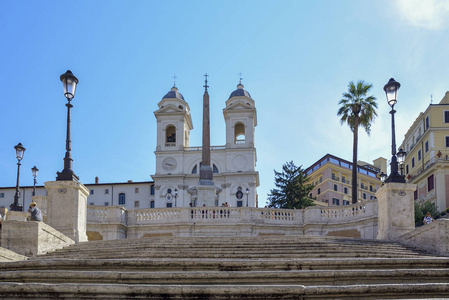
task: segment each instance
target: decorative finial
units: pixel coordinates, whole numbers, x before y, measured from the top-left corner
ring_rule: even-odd
[[[174,87],[176,87],[176,81],[175,83],[177,76],[175,75],[173,76],[174,82]]]
[[[207,77],[209,76],[211,76],[206,73],[204,76],[205,76],[205,85],[204,86],[206,91],[208,90],[206,89],[210,86],[207,85]]]
[[[243,73],[241,71],[238,75],[240,76],[239,84],[241,84],[241,82],[243,78],[242,77]]]

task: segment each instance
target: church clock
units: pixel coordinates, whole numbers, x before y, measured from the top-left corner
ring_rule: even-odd
[[[171,171],[175,169],[177,164],[176,160],[174,158],[170,157],[166,158],[165,158],[162,163],[162,167],[167,171]]]

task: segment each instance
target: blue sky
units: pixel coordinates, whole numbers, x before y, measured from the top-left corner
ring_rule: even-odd
[[[52,181],[62,168],[65,150],[66,110],[60,75],[69,68],[80,80],[73,103],[72,118],[72,151],[75,172],[83,183],[93,183],[96,175],[102,182],[147,181],[155,171],[156,124],[154,114],[157,104],[173,85],[173,74],[177,75],[176,84],[190,106],[194,127],[191,133],[191,146],[199,146],[201,142],[201,105],[205,72],[209,74],[209,92],[211,99],[211,145],[225,145],[225,127],[222,110],[231,92],[236,89],[241,71],[245,88],[255,100],[258,117],[256,131],[257,169],[260,173],[259,204],[264,205],[270,189],[274,187],[274,171],[290,160],[306,168],[328,152],[351,161],[352,153],[352,134],[346,125],[341,125],[337,116],[338,102],[350,81],[364,80],[373,84],[372,93],[378,100],[378,115],[369,137],[362,131],[359,138],[359,159],[370,162],[380,156],[390,159],[391,140],[389,107],[386,102],[383,87],[392,76],[401,84],[396,116],[398,146],[406,131],[420,112],[425,110],[432,99],[437,104],[449,88],[448,76],[449,64],[449,2],[432,0],[354,1],[241,1],[0,1],[0,186],[15,186],[17,168],[14,147],[19,141],[27,148],[22,164],[21,185],[32,185],[31,169],[35,164],[39,169],[38,182]]]

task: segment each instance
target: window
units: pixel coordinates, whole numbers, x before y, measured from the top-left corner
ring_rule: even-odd
[[[134,207],[138,208],[140,205],[139,201],[135,201],[134,206]]]
[[[176,146],[176,130],[175,126],[171,125],[166,128],[166,146]]]
[[[172,206],[172,203],[166,203],[166,207],[169,208],[173,207]]]
[[[245,128],[244,124],[240,123],[236,123],[238,124],[235,124],[234,131],[235,144],[245,144]]]
[[[413,156],[412,161],[412,168],[414,168],[415,164],[415,159]]]
[[[155,190],[154,185],[151,185],[150,190],[150,195],[154,195],[155,194]]]
[[[197,174],[197,166],[196,164],[193,168],[191,173],[193,174]]]
[[[105,206],[109,206],[109,202],[105,202],[104,205]]]
[[[429,192],[434,189],[434,175],[430,175],[432,176],[429,176],[427,180],[428,192]]]
[[[332,199],[333,205],[339,205],[339,199],[335,198]]]
[[[445,139],[445,146],[448,147],[449,147],[449,136],[446,136]]]
[[[449,123],[449,111],[444,111],[444,123]]]
[[[349,201],[345,200],[343,200],[343,205],[349,205]]]
[[[89,205],[94,205],[94,202],[90,202]]]
[[[366,193],[363,193],[363,199],[366,199]]]
[[[125,193],[120,193],[119,196],[119,203],[117,204],[121,205],[125,205],[126,202]]]
[[[109,189],[105,189],[105,194],[109,194]]]
[[[361,188],[364,189],[365,187],[365,185],[363,181],[361,184]]]
[[[150,208],[155,208],[155,201],[151,201],[150,204]]]
[[[370,192],[373,192],[374,189],[372,185],[370,185]]]
[[[427,140],[425,143],[425,152],[427,153],[429,150],[429,145]]]
[[[237,207],[242,207],[243,205],[243,201],[237,201]]]
[[[344,176],[342,176],[342,182],[345,183],[346,183],[346,177]]]
[[[418,196],[417,198],[418,192],[418,190],[415,190],[414,193],[414,200],[417,200]]]
[[[338,189],[337,185],[335,183],[334,185],[334,191],[337,191]]]
[[[346,187],[344,187],[344,193],[347,194],[348,194],[348,188]]]
[[[429,116],[426,116],[425,121],[425,129],[428,129],[429,127]]]
[[[0,198],[4,198],[4,193],[0,193]]]
[[[421,150],[418,150],[418,161],[420,161],[422,157],[421,156]]]
[[[93,195],[94,194],[94,190],[90,190],[90,195]]]
[[[406,168],[406,174],[410,173],[409,172],[409,166],[407,163]]]
[[[376,199],[376,197],[372,195],[370,197],[371,200]]]
[[[318,188],[317,193],[317,195],[320,195],[320,188]]]
[[[137,186],[135,189],[135,193],[139,193],[139,188]]]
[[[218,169],[214,163],[213,166],[213,173],[219,173]]]

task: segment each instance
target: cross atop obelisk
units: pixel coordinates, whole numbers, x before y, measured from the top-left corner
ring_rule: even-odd
[[[200,168],[200,178],[199,185],[214,185],[212,180],[213,178],[213,174],[211,166],[210,145],[210,128],[209,99],[209,95],[207,90],[208,86],[207,81],[208,74],[206,72],[205,77],[205,91],[203,97],[203,124],[202,147],[202,160]]]

